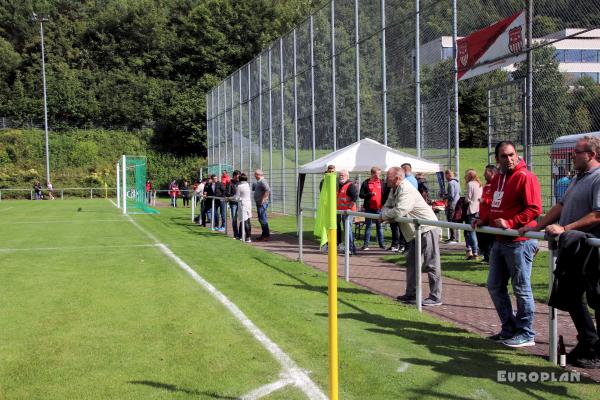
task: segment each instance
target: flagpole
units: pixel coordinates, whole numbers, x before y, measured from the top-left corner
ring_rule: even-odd
[[[325,191],[328,196],[327,224],[328,244],[328,307],[329,315],[328,319],[329,325],[329,396],[330,400],[338,400],[338,338],[337,309],[337,227],[336,214],[337,210],[336,185],[336,173],[327,173],[324,179],[328,182],[324,182],[324,186],[330,189]]]

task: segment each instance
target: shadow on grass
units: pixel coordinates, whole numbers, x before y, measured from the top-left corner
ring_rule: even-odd
[[[462,329],[416,320],[410,316],[406,318],[391,318],[381,315],[370,313],[348,302],[340,302],[356,310],[356,312],[339,314],[338,318],[354,320],[370,325],[366,330],[378,334],[398,336],[408,340],[419,346],[426,346],[429,351],[437,356],[442,356],[443,360],[428,358],[405,358],[400,360],[409,364],[424,366],[440,374],[448,376],[458,376],[481,379],[488,379],[497,383],[498,371],[534,373],[555,373],[558,378],[565,370],[551,366],[535,366],[514,364],[502,359],[511,354],[513,350],[505,348],[489,340],[471,335],[465,336],[466,332]],[[507,382],[512,388],[532,398],[542,400],[547,397],[538,393],[551,394],[564,398],[579,398],[568,395],[566,386],[560,386],[547,382],[536,382],[530,381],[525,383]],[[435,394],[428,391],[414,390],[417,399],[426,394]],[[581,384],[596,384],[590,380],[582,379]],[[462,398],[444,394],[442,398]],[[328,314],[319,314],[319,316],[326,318]]]
[[[142,380],[140,381],[129,381],[128,383],[132,384],[149,386],[158,389],[166,390],[172,392],[180,392],[192,395],[201,396],[208,396],[215,399],[229,399],[234,400],[238,398],[236,397],[224,396],[214,392],[201,391],[195,390],[179,387],[175,385],[152,381]]]
[[[407,358],[400,360],[410,364],[427,367],[441,375],[485,379],[497,382],[497,371],[547,373],[555,372],[558,377],[564,370],[550,366],[534,366],[513,364],[504,360],[513,351],[486,339],[469,334],[462,329],[456,327],[416,320],[414,310],[406,309],[407,313],[402,312],[398,318],[391,318],[369,312],[356,305],[356,301],[338,299],[339,303],[355,311],[339,314],[337,318],[358,321],[367,325],[366,330],[376,334],[398,336],[410,341],[419,346],[426,346],[429,351],[437,356],[442,356],[447,361],[440,361],[429,358]],[[567,387],[545,382],[529,382],[525,383],[505,383],[526,396],[541,400],[546,398],[545,394],[551,394],[563,398],[577,398],[567,394]],[[285,270],[255,257],[255,260],[270,268],[283,274],[299,283],[298,285],[276,284],[282,286],[321,293],[327,296],[327,287],[313,285]],[[468,394],[464,397],[422,389],[408,389],[414,393],[414,398],[429,396],[460,400],[473,398],[473,394]],[[339,288],[340,293],[375,295],[366,290],[350,288]],[[323,318],[329,317],[326,313],[317,313],[316,315]],[[595,384],[591,381],[582,379],[582,384]],[[479,397],[486,397],[483,390]]]
[[[294,280],[300,284],[289,284],[277,283],[274,285],[281,287],[287,287],[305,290],[320,293],[327,294],[328,288],[327,286],[320,286],[313,285],[305,281],[291,273],[287,271],[264,260],[257,257],[253,257],[254,260]],[[364,289],[356,288],[338,288],[338,292],[342,293],[357,294],[373,294],[369,291]]]

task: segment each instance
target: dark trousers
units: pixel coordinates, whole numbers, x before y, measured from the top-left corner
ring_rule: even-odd
[[[219,213],[221,218],[219,227],[221,228],[225,228],[226,215],[227,209],[227,203],[224,201],[219,200],[215,200],[215,222],[214,226],[217,227],[218,218],[217,213],[217,209]]]
[[[247,240],[251,238],[251,223],[250,219],[246,219],[243,223],[240,222],[237,228],[239,233],[240,240],[242,236],[241,237],[242,229],[246,230],[245,231],[245,239]]]
[[[595,313],[596,323],[599,324],[596,328],[588,310],[587,303],[584,301],[582,292],[577,294],[579,300],[575,300],[569,310],[569,313],[573,321],[577,331],[577,340],[586,348],[593,346],[599,340],[600,334],[600,309],[596,309]]]
[[[183,201],[183,205],[184,207],[189,206],[189,196],[184,196],[182,197]]]
[[[446,218],[448,222],[453,222],[454,213],[455,209],[450,204],[446,209]],[[458,233],[457,229],[449,229],[450,235],[449,240],[454,241],[456,241],[458,237]]]
[[[240,238],[241,236],[241,231],[238,227],[237,217],[238,209],[238,203],[236,202],[230,202],[229,205],[232,224],[233,234],[235,238]]]
[[[212,200],[210,199],[206,199],[202,201],[201,218],[201,222],[202,226],[206,226],[207,216],[211,211],[212,204]]]
[[[480,253],[483,257],[484,261],[489,261],[489,258],[491,247],[495,239],[494,235],[478,232],[477,233],[477,240]]]
[[[398,223],[394,222],[391,222],[390,225],[392,240],[391,246],[393,247],[404,246],[408,246],[408,244],[403,236]]]

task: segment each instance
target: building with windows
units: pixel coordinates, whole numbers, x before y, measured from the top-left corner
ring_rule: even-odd
[[[600,83],[600,29],[596,29],[586,32],[580,34],[575,37],[570,37],[584,30],[569,28],[545,36],[541,38],[533,39],[537,43],[559,40],[551,45],[556,48],[556,58],[559,62],[559,70],[564,73],[568,81],[574,81],[584,76],[590,76],[596,83]],[[421,45],[421,61],[422,65],[431,65],[443,60],[452,58],[452,36],[443,36]]]

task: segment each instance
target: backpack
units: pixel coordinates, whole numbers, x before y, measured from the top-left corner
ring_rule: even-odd
[[[453,218],[454,219],[450,222],[462,223],[466,221],[467,214],[468,204],[466,201],[464,196],[461,196],[458,201],[455,207]]]

